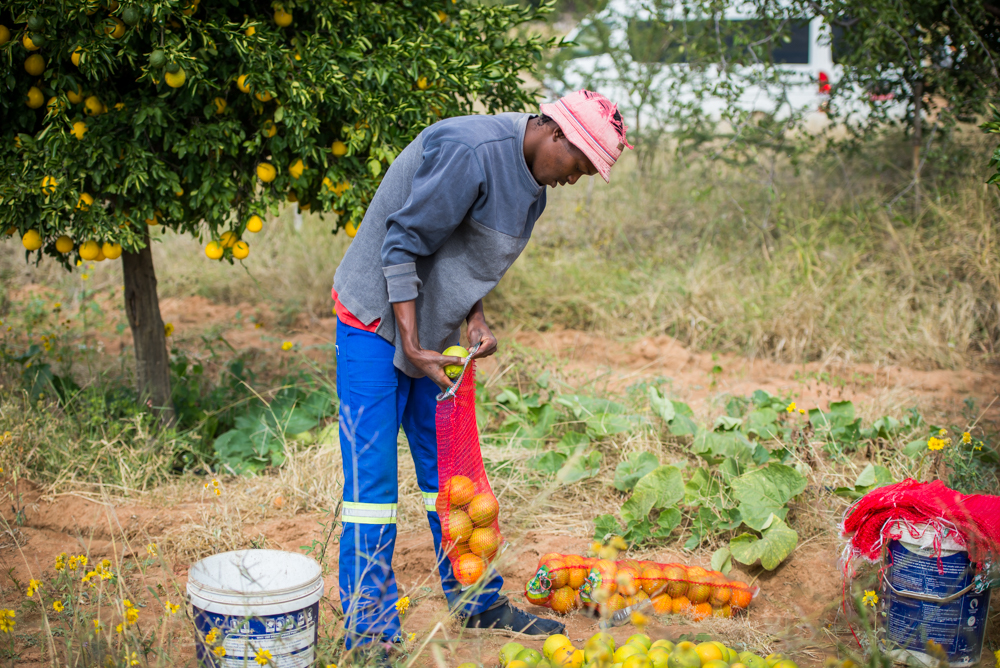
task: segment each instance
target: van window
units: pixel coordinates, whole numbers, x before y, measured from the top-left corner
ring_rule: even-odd
[[[653,21],[630,21],[628,31],[630,55],[635,62],[685,63],[692,48],[710,53],[717,52],[720,37],[728,60],[743,64],[753,62],[747,51],[747,44],[764,39],[768,36],[766,23],[758,19],[727,19],[719,21],[717,36],[715,20],[693,20]],[[797,19],[784,24],[782,34],[762,43],[757,56],[778,64],[808,64],[810,53],[809,19]]]

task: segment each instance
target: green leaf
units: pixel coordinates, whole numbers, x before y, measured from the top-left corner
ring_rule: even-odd
[[[637,426],[637,421],[630,416],[610,414],[591,415],[585,419],[585,423],[588,435],[595,438],[599,438],[620,433],[632,432]]]
[[[607,514],[595,517],[595,523],[594,540],[604,542],[611,536],[620,534],[621,530],[620,525],[613,515]]]
[[[748,435],[755,436],[763,440],[769,440],[778,437],[779,432],[776,426],[778,418],[778,413],[772,408],[766,407],[755,410],[749,415],[747,425],[747,431]]]
[[[623,504],[621,512],[622,519],[627,523],[638,522],[647,517],[653,508],[665,508],[674,504],[683,498],[683,480],[679,470],[672,466],[660,466],[641,478],[636,485],[632,497]]]
[[[673,404],[670,400],[661,395],[659,391],[656,387],[650,386],[648,392],[649,403],[652,411],[667,423],[670,423],[674,418],[676,414]]]
[[[892,484],[894,481],[891,473],[886,467],[869,463],[859,475],[854,484],[855,488],[864,488],[871,489]]]
[[[735,537],[730,541],[729,547],[733,559],[746,565],[752,565],[759,561],[765,570],[774,570],[783,560],[787,558],[796,547],[798,540],[798,534],[780,519],[774,516],[769,526],[762,534],[760,538],[752,534],[745,533]]]
[[[929,440],[925,438],[923,439],[919,439],[909,442],[903,447],[902,452],[911,458],[916,457],[928,451],[927,444]]]
[[[807,479],[792,467],[780,464],[771,464],[766,467],[746,473],[732,480],[731,485],[733,495],[739,502],[739,509],[744,523],[756,530],[761,530],[772,514],[782,519],[787,515],[787,503],[806,488]]]
[[[707,469],[702,468],[698,468],[693,473],[690,480],[685,484],[684,491],[684,501],[685,505],[696,507],[706,503],[712,504],[718,497],[720,493],[719,481],[712,476]]]
[[[732,569],[732,556],[729,547],[723,547],[716,550],[711,557],[711,569],[721,572],[725,575]]]
[[[629,459],[621,461],[616,468],[613,486],[620,491],[630,491],[641,478],[658,467],[659,462],[655,455],[647,452],[632,453]]]
[[[683,414],[677,409],[679,405],[675,404],[675,409],[677,412],[673,420],[671,421],[669,430],[672,435],[677,436],[694,435],[698,432],[698,428],[695,422],[689,417]]]
[[[726,415],[722,415],[717,417],[713,425],[713,431],[730,431],[738,428],[742,426],[742,419],[728,416]]]
[[[557,480],[563,484],[568,484],[596,476],[600,471],[600,466],[603,455],[598,451],[594,451],[585,455],[581,453],[570,457],[562,468],[557,472]]]
[[[553,452],[550,451],[538,456],[531,458],[528,462],[529,467],[547,474],[555,474],[563,467],[567,460],[567,456],[563,453]]]

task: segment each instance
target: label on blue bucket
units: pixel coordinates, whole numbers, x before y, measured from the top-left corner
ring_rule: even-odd
[[[963,589],[973,581],[974,574],[965,551],[940,557],[922,555],[909,549],[899,541],[891,541],[887,557],[887,579],[899,594],[886,587],[884,591],[883,608],[886,640],[892,645],[912,652],[927,653],[927,642],[932,641],[940,645],[947,654],[952,665],[970,665],[978,662],[981,653],[989,602],[989,592],[976,593],[971,591],[950,602],[942,603],[918,600],[904,595],[908,593],[937,597],[948,597]]]
[[[271,616],[240,617],[207,612],[194,607],[195,625],[198,633],[197,656],[199,665],[220,668],[234,668],[255,665],[257,653],[266,650],[272,655],[268,665],[278,668],[309,668],[315,662],[315,645],[317,640],[319,604],[315,602],[312,606],[299,610]],[[216,648],[224,648],[224,653]]]

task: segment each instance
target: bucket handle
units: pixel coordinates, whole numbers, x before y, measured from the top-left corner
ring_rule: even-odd
[[[970,584],[961,590],[949,596],[942,597],[897,590],[889,581],[883,571],[882,578],[886,586],[896,595],[922,601],[942,604],[951,602],[961,597],[973,589],[974,583]]]

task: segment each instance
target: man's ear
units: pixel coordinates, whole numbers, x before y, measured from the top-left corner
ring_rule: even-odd
[[[553,123],[555,127],[552,133],[552,137],[553,141],[558,141],[565,137],[565,136],[561,128],[558,124]]]

